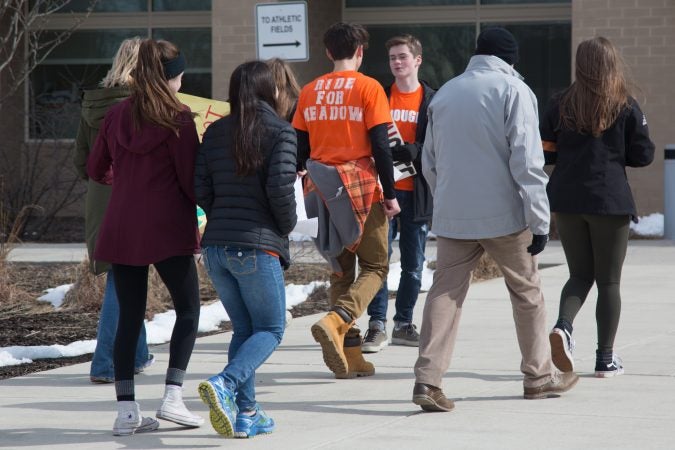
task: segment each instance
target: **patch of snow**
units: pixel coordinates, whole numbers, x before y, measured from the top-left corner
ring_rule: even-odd
[[[646,216],[639,217],[639,222],[636,224],[630,221],[630,227],[633,232],[639,236],[652,237],[659,237],[664,235],[664,215],[659,213],[654,213]]]
[[[61,285],[54,288],[49,288],[45,290],[45,294],[37,298],[38,301],[43,301],[51,303],[56,310],[61,306],[66,294],[75,284],[67,284],[65,285]]]

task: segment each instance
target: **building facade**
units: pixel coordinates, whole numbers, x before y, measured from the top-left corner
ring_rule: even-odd
[[[541,111],[552,94],[569,85],[573,74],[573,57],[576,46],[581,40],[598,35],[607,37],[618,46],[628,65],[637,86],[636,96],[646,114],[657,149],[656,162],[648,168],[628,171],[640,215],[663,211],[663,150],[666,144],[675,144],[675,83],[675,0],[407,0],[307,0],[309,60],[292,64],[302,84],[331,69],[322,44],[323,31],[336,21],[357,22],[367,26],[372,38],[361,71],[385,83],[391,82],[384,42],[395,34],[410,33],[419,37],[425,49],[421,77],[436,87],[463,71],[474,49],[476,37],[482,28],[494,25],[504,26],[516,36],[521,46],[521,58],[516,68],[538,97]],[[12,100],[14,107],[25,110],[27,119],[18,124],[23,132],[18,134],[23,140],[68,140],[74,138],[79,118],[80,89],[96,86],[109,67],[111,59],[121,39],[133,36],[164,38],[176,43],[186,55],[188,63],[182,89],[185,93],[227,100],[229,74],[241,62],[256,58],[256,4],[276,2],[272,0],[99,0],[94,11],[63,45],[57,48],[32,74],[26,88]],[[77,15],[86,9],[87,0],[73,0],[64,14],[53,14],[45,26],[46,31],[66,29]],[[17,137],[17,122],[0,126],[0,137],[5,143],[8,132]]]

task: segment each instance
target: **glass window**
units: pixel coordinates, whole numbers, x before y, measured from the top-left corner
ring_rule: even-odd
[[[537,96],[540,116],[552,94],[562,90],[570,84],[571,70],[571,23],[538,23],[536,24],[483,24],[482,28],[493,26],[502,26],[510,31],[515,37],[519,44],[520,61],[514,65],[515,69],[525,77],[525,81]]]
[[[136,36],[144,37],[145,30],[137,29],[119,30],[77,31],[64,43],[57,47],[30,75],[30,105],[31,115],[30,134],[31,138],[43,138],[50,139],[75,137],[79,122],[81,93],[83,89],[96,88],[109,69],[113,58],[122,40]],[[46,31],[42,37],[49,40],[50,34]]]
[[[384,43],[392,37],[401,34],[408,33],[413,35],[419,39],[423,48],[423,62],[420,68],[419,77],[435,88],[439,87],[447,80],[463,72],[475,48],[475,27],[472,23],[464,25],[403,25],[367,26],[371,37],[365,57],[361,72],[377,79],[385,86],[394,82],[389,67],[388,54]]]
[[[571,0],[480,0],[480,4],[528,4],[537,3],[541,4],[554,3],[571,3]]]
[[[94,12],[130,12],[147,11],[148,4],[147,0],[117,0],[113,1],[107,0],[98,0],[93,9]],[[91,0],[71,0],[58,12],[83,12],[87,11],[91,4]]]
[[[477,0],[346,0],[345,5],[347,8],[354,7],[375,7],[420,6],[456,5],[468,5],[475,4]]]
[[[153,11],[211,11],[211,0],[152,0],[152,7]]]
[[[165,39],[177,45],[187,60],[187,66],[182,81],[181,91],[187,94],[210,98],[211,94],[211,28],[182,28],[178,29],[174,28],[166,28],[164,29],[154,29],[152,33],[154,39]]]

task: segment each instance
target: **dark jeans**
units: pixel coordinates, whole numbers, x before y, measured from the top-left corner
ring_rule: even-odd
[[[396,190],[396,195],[401,211],[398,216],[390,221],[389,234],[389,258],[392,252],[392,242],[397,232],[400,233],[399,244],[401,263],[401,276],[396,296],[394,321],[412,323],[413,311],[421,287],[422,273],[424,265],[426,240],[429,229],[427,222],[415,222],[413,205],[414,197],[414,191]],[[388,290],[387,279],[368,306],[368,312],[371,321],[377,320],[385,322],[387,317],[388,297]]]
[[[617,216],[556,213],[556,224],[571,276],[562,289],[559,313],[559,320],[563,319],[572,324],[575,317],[583,305],[594,282],[597,284],[598,296],[596,307],[596,316],[598,340],[598,350],[602,352],[612,352],[619,321],[621,308],[620,283],[622,268],[626,253],[629,231],[629,215]]]
[[[169,368],[186,370],[195,342],[199,320],[200,306],[198,278],[195,263],[192,255],[171,257],[153,264],[172,297],[176,315],[176,320],[170,342]],[[115,380],[133,380],[135,351],[140,332],[143,326],[146,308],[149,266],[134,266],[113,264],[114,281],[119,301],[120,313],[114,348],[114,360]],[[121,398],[117,400],[133,400],[133,398]]]

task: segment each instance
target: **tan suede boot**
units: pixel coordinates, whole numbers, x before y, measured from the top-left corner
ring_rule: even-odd
[[[344,338],[352,324],[346,322],[335,312],[331,311],[325,316],[311,327],[311,332],[316,342],[320,344],[322,348],[324,362],[337,378],[346,378],[348,373],[348,363],[343,350],[344,342]]]
[[[361,347],[362,339],[359,330],[356,328],[351,328],[345,337],[344,344],[344,353],[346,357],[348,366],[348,372],[343,377],[336,374],[336,378],[350,378],[370,376],[374,375],[375,371],[374,365],[363,358]]]

